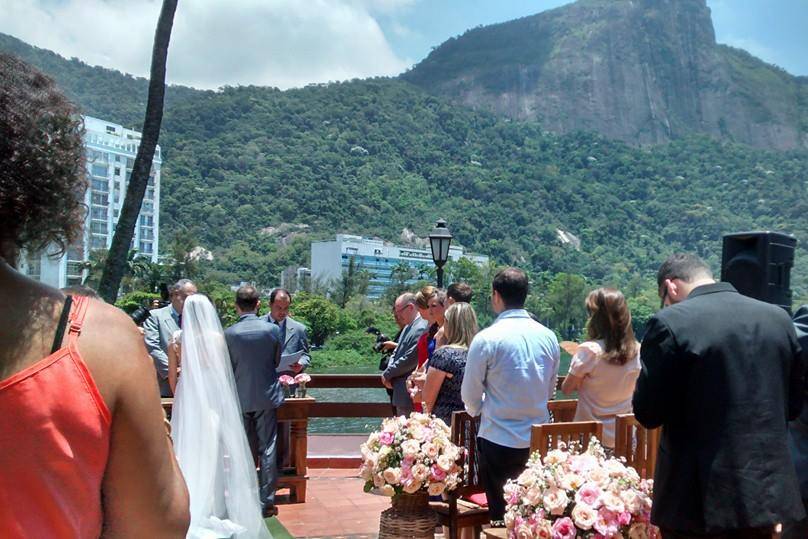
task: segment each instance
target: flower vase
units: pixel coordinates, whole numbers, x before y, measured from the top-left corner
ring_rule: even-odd
[[[424,490],[411,494],[403,493],[394,495],[391,501],[392,506],[381,513],[379,539],[390,539],[404,537],[411,537],[419,539],[426,538],[434,538],[434,532],[438,521],[435,512],[430,508],[428,494]]]
[[[289,398],[293,396],[292,391],[289,385],[284,385],[282,386],[283,388],[284,398]]]
[[[295,397],[300,398],[304,398],[306,397],[307,391],[305,383],[300,383],[296,389],[295,393]]]

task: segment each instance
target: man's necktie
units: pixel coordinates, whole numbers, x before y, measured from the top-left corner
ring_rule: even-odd
[[[182,314],[178,314],[178,318],[177,322],[180,329],[182,328]]]

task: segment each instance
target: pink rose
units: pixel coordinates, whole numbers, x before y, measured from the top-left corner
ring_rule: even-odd
[[[576,536],[576,530],[573,521],[568,517],[564,517],[555,521],[552,527],[552,539],[574,539]]]
[[[392,433],[388,432],[382,432],[380,436],[379,440],[382,445],[388,445],[386,446],[392,445],[392,444],[394,440],[394,436]]]
[[[595,483],[590,482],[585,484],[576,492],[575,497],[576,503],[585,503],[596,510],[600,505],[601,490]]]
[[[433,480],[439,482],[443,481],[446,477],[446,472],[436,465],[431,466],[431,473]]]
[[[625,526],[631,523],[631,514],[628,512],[621,512],[618,517],[618,521],[621,526]]]
[[[594,524],[594,529],[601,534],[607,537],[617,534],[619,530],[618,513],[610,510],[605,507],[601,507],[598,511],[597,518]]]

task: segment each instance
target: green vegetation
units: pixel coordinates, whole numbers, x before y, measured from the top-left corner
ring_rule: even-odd
[[[765,228],[795,234],[802,246],[808,239],[808,154],[801,152],[776,153],[696,136],[641,150],[591,134],[548,135],[538,124],[513,122],[450,104],[400,80],[376,79],[307,87],[291,91],[253,87],[226,88],[216,92],[170,87],[161,142],[163,153],[161,236],[182,252],[197,244],[213,252],[214,261],[200,265],[203,279],[219,283],[249,280],[264,286],[278,285],[280,271],[289,265],[308,265],[309,242],[344,231],[396,240],[405,227],[425,237],[438,216],[446,218],[458,244],[491,256],[497,264],[514,264],[529,270],[538,284],[537,293],[552,295],[549,286],[557,274],[579,275],[589,287],[604,284],[637,288],[630,296],[639,309],[652,308],[654,271],[667,253],[679,249],[697,252],[718,269],[721,233]],[[89,114],[136,126],[145,102],[146,81],[62,58],[0,35],[0,49],[13,51],[52,74]],[[808,300],[808,256],[799,248],[792,280],[796,301]],[[561,314],[553,318],[537,305],[536,312],[564,334],[580,329],[580,322]],[[561,241],[559,231],[573,234],[581,242]],[[361,289],[360,273],[344,284]],[[342,305],[357,289],[353,288],[337,302]]]

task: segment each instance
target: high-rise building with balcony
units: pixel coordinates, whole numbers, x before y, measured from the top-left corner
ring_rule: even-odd
[[[28,275],[52,286],[62,287],[81,283],[86,275],[85,267],[91,251],[110,247],[121,209],[141,137],[140,133],[117,124],[91,117],[84,116],[85,129],[86,165],[89,184],[84,200],[87,210],[83,239],[79,244],[71,246],[63,256],[56,258],[52,257],[53,248],[41,253],[23,253],[20,269]],[[159,242],[159,215],[161,155],[159,145],[155,152],[147,188],[136,225],[131,248],[136,249],[138,254],[157,262]]]

